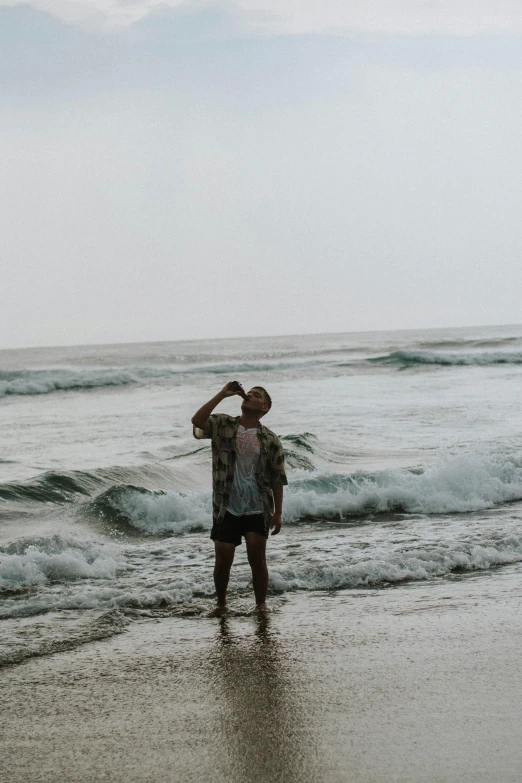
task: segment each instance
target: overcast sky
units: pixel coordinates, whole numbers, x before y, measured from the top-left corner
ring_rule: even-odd
[[[522,3],[512,0],[235,0],[135,1],[103,0],[0,0],[0,256],[1,270],[0,347],[454,326],[522,322],[522,257]]]

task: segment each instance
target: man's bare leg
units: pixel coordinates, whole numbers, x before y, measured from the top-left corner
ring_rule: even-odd
[[[235,551],[235,545],[233,544],[215,541],[215,556],[214,579],[217,600],[216,613],[224,612],[227,607],[226,595],[230,574],[230,570],[234,559]]]
[[[264,536],[254,532],[249,532],[244,534],[247,548],[247,554],[252,573],[252,578],[256,604],[256,608],[262,610],[266,609],[266,598],[268,587],[268,572],[266,562],[266,539]]]

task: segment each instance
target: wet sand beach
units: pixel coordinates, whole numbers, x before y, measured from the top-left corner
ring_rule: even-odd
[[[168,618],[134,622],[123,634],[55,655],[38,658],[3,669],[0,779],[14,783],[94,783],[98,781],[175,783],[299,781],[377,783],[393,782],[459,783],[514,783],[522,778],[521,580],[518,565],[476,576],[383,589],[292,595],[266,619],[232,615],[223,620],[202,618]]]

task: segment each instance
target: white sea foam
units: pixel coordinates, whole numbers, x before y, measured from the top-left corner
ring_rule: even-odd
[[[270,591],[323,590],[384,586],[388,584],[444,577],[456,571],[464,573],[487,570],[497,566],[522,562],[522,535],[518,522],[504,520],[502,532],[489,528],[483,532],[478,521],[468,537],[463,538],[457,525],[453,528],[439,526],[433,529],[429,521],[422,519],[414,532],[408,527],[406,535],[394,527],[366,531],[364,546],[349,530],[338,535],[324,532],[296,553],[291,541],[278,540],[275,556],[269,557]],[[79,610],[107,611],[117,609],[124,612],[159,611],[176,611],[194,608],[211,599],[214,593],[211,557],[191,564],[187,557],[176,564],[172,555],[165,560],[163,571],[149,563],[128,571],[112,582],[69,582],[56,590],[48,585],[22,598],[5,598],[0,615],[5,618],[27,617],[50,611]],[[232,599],[251,593],[250,571],[244,553],[240,550],[237,563],[233,570],[230,589]],[[416,544],[411,542],[411,533],[417,534],[422,541]]]
[[[124,566],[119,548],[115,545],[104,545],[88,542],[83,544],[54,537],[45,542],[40,541],[36,544],[18,545],[9,551],[0,552],[0,590],[14,591],[56,583],[61,583],[84,579],[114,579],[119,569]]]
[[[169,533],[178,534],[195,530],[210,529],[212,522],[212,506],[211,493],[196,493],[187,495],[173,491],[158,493],[145,492],[131,486],[118,488],[117,492],[107,494],[105,503],[120,514],[128,519],[132,526],[146,534],[162,534]]]
[[[346,550],[341,557],[324,557],[284,566],[277,565],[271,569],[271,583],[274,589],[284,591],[301,589],[310,590],[325,590],[374,586],[407,581],[423,580],[438,577],[446,576],[455,571],[471,572],[522,561],[522,537],[510,537],[503,541],[490,542],[486,545],[473,542],[442,542],[438,545],[389,550],[379,547],[370,549],[369,553],[362,553],[356,550]]]
[[[522,562],[522,532],[519,519],[501,517],[493,524],[484,517],[475,514],[463,528],[460,520],[449,521],[445,518],[417,517],[405,521],[333,529],[319,526],[316,533],[307,535],[300,545],[298,535],[283,535],[269,541],[268,555],[271,591],[279,592],[384,586],[393,583],[445,577],[454,572],[484,571],[497,566]],[[156,542],[133,544],[121,549],[115,545],[71,546],[71,542],[46,547],[31,545],[18,554],[12,553],[1,571],[4,590],[0,618],[24,618],[52,611],[117,610],[125,613],[193,611],[210,600],[214,593],[212,578],[213,552],[209,541],[194,535],[189,538],[172,537]],[[237,554],[230,585],[231,597],[235,599],[251,595],[251,576],[244,547]]]
[[[392,470],[384,471],[370,475],[355,475],[348,477],[337,474],[320,474],[291,484],[285,496],[284,515],[289,522],[308,517],[330,518],[362,515],[368,513],[381,513],[399,510],[418,513],[458,513],[476,511],[491,508],[498,504],[522,499],[522,462],[519,458],[499,459],[469,455],[448,458],[428,468],[422,473]]]
[[[5,598],[0,609],[0,619],[35,616],[52,611],[77,610],[85,611],[89,610],[104,611],[117,609],[122,611],[161,610],[192,606],[203,598],[210,598],[215,594],[211,576],[211,569],[207,569],[206,575],[190,573],[178,574],[174,568],[172,578],[160,580],[149,575],[148,579],[141,575],[135,580],[116,580],[111,584],[70,583],[59,590],[54,590],[42,588],[38,593],[18,598]]]

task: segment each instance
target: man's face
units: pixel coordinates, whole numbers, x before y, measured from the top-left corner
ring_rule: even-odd
[[[247,399],[244,399],[241,406],[242,411],[250,413],[254,413],[261,415],[265,413],[269,410],[269,406],[266,404],[263,392],[258,389],[254,388],[247,392]]]

